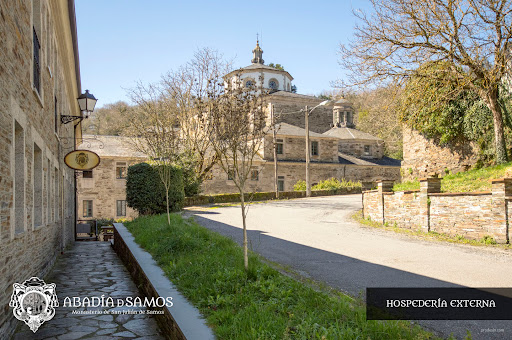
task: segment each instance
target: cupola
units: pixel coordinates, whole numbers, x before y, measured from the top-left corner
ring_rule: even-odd
[[[355,126],[353,121],[354,119],[354,110],[351,102],[343,97],[334,103],[333,112],[333,127],[341,127],[354,128]]]

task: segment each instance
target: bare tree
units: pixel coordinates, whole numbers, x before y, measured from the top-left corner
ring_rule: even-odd
[[[84,133],[103,135],[122,135],[127,127],[129,126],[129,118],[133,113],[130,105],[123,101],[118,101],[118,102],[107,104],[93,112],[90,118],[83,121],[83,127]]]
[[[178,126],[176,104],[169,100],[164,99],[161,94],[161,89],[154,85],[145,85],[138,83],[136,87],[130,90],[130,94],[132,101],[136,104],[133,108],[134,112],[130,119],[130,126],[129,133],[133,137],[131,140],[134,148],[140,152],[145,153],[156,166],[160,179],[164,187],[166,196],[166,207],[168,223],[170,225],[169,191],[173,182],[173,175],[172,166],[180,159],[182,151],[180,145],[180,138]]]
[[[269,126],[266,119],[267,112],[264,100],[264,92],[262,88],[257,89],[253,88],[245,89],[240,81],[228,85],[225,92],[211,95],[206,101],[201,102],[202,111],[206,113],[206,119],[211,129],[211,142],[217,156],[219,165],[233,182],[237,188],[240,194],[243,228],[244,267],[248,270],[248,244],[246,218],[248,212],[246,203],[247,183],[253,169],[253,161],[260,157],[263,147],[264,137],[268,132]]]
[[[437,77],[441,81],[449,82],[460,88],[472,90],[486,103],[493,115],[496,162],[502,163],[508,160],[505,144],[503,118],[503,112],[498,101],[498,89],[509,71],[509,55],[512,30],[511,0],[370,0],[374,9],[370,15],[360,11],[354,12],[361,22],[356,28],[355,40],[349,45],[342,45],[340,51],[340,63],[351,71],[351,84],[377,83],[392,80],[400,83],[413,75],[421,75],[420,64],[441,62],[448,67],[439,74],[429,72],[425,77]]]
[[[193,58],[187,63],[175,71],[171,71],[162,77],[162,94],[167,100],[176,103],[177,115],[183,149],[189,151],[189,154],[194,156],[197,178],[201,182],[217,161],[217,155],[213,151],[211,138],[207,138],[211,133],[212,126],[207,123],[207,118],[202,110],[203,106],[196,104],[200,102],[206,102],[210,98],[218,98],[224,91],[223,76],[232,70],[232,61],[226,61],[219,52],[210,48],[202,48],[195,52]]]

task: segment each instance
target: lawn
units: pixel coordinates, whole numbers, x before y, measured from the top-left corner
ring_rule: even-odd
[[[465,172],[460,172],[456,174],[447,174],[442,178],[441,185],[441,192],[463,192],[486,191],[491,191],[491,180],[506,177],[512,177],[512,162],[500,165],[472,170]],[[419,190],[420,187],[418,179],[414,181],[408,181],[401,183],[394,184],[393,191],[398,191]]]
[[[171,226],[167,225],[166,216],[141,217],[131,222],[125,224],[134,236],[136,241],[153,256],[169,278],[177,287],[203,314],[219,339],[431,339],[436,337],[417,326],[404,321],[366,321],[364,305],[361,301],[332,290],[323,290],[308,283],[298,281],[277,271],[255,254],[250,253],[248,273],[244,271],[242,249],[233,241],[198,225],[191,219],[184,219],[180,214],[172,214],[171,219]]]

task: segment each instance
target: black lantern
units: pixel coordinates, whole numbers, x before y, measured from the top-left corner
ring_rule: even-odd
[[[84,118],[88,118],[89,114],[93,111],[96,104],[97,100],[87,89],[86,92],[78,97],[77,100],[80,108],[81,114],[80,116],[66,115],[61,115],[61,123],[66,124],[72,121],[79,119],[81,122]]]

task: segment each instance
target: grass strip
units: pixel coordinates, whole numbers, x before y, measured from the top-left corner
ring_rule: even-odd
[[[465,172],[460,172],[456,174],[452,174],[447,171],[441,181],[441,192],[464,192],[487,191],[491,191],[491,184],[490,180],[503,178],[504,177],[512,177],[512,162],[484,168],[470,170]],[[418,180],[413,181],[405,181],[401,183],[396,183],[393,188],[393,191],[401,191],[420,190],[420,185]]]
[[[251,253],[249,259],[249,272],[244,271],[242,248],[230,239],[200,226],[191,219],[185,219],[178,214],[172,214],[171,225],[167,225],[166,216],[140,217],[133,221],[125,224],[134,236],[137,243],[151,254],[169,278],[191,303],[195,305],[205,317],[219,339],[431,339],[435,337],[418,326],[405,321],[366,321],[364,303],[336,291],[329,293],[318,291],[309,286],[280,273],[259,258],[257,254]]]

